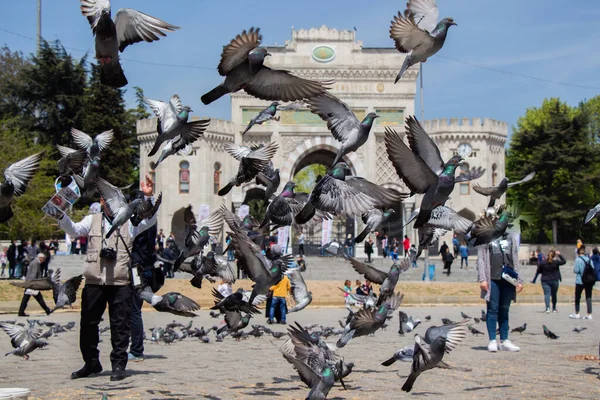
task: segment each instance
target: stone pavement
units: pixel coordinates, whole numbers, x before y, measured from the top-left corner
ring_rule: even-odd
[[[513,334],[510,338],[523,349],[518,353],[487,353],[487,337],[469,335],[467,340],[444,359],[457,366],[473,368],[472,372],[440,370],[427,371],[417,379],[413,392],[407,394],[399,390],[410,370],[410,363],[396,363],[391,368],[379,365],[398,349],[412,343],[412,333],[403,337],[397,334],[398,315],[390,321],[387,330],[377,332],[374,336],[355,339],[338,353],[357,365],[347,380],[347,392],[337,384],[330,393],[330,399],[389,399],[426,397],[430,399],[544,399],[559,398],[600,399],[599,361],[578,361],[574,356],[597,355],[600,326],[600,318],[590,321],[575,321],[567,318],[571,307],[559,308],[559,314],[544,314],[540,306],[516,304],[511,311],[511,327],[527,322],[529,326],[523,335]],[[74,330],[52,338],[47,349],[33,352],[29,361],[12,356],[1,359],[0,387],[30,387],[33,399],[100,399],[105,392],[112,399],[303,399],[308,392],[289,363],[285,361],[276,348],[284,341],[270,337],[252,338],[239,342],[227,337],[224,342],[204,344],[197,339],[189,338],[171,345],[146,343],[146,361],[128,364],[130,377],[120,383],[110,383],[108,371],[96,377],[72,381],[69,374],[82,366],[78,346],[79,314],[63,312],[44,319],[65,323],[74,319],[78,323]],[[417,327],[416,332],[422,335],[430,324],[439,325],[442,317],[460,320],[460,310],[471,316],[479,316],[482,307],[405,307],[405,311],[414,316],[432,315],[432,320]],[[337,321],[347,314],[343,308],[309,308],[299,313],[290,315],[287,321],[338,327]],[[164,325],[174,319],[187,324],[188,319],[155,312],[143,312],[146,328]],[[105,370],[109,370],[110,335],[102,334],[101,360]],[[194,326],[211,326],[218,322],[204,309],[194,321]],[[547,340],[541,331],[543,323],[560,336],[558,340]],[[4,333],[0,333],[0,352],[11,351],[10,342]],[[579,335],[571,331],[577,325],[589,328]],[[252,322],[264,324],[264,316],[257,316]],[[273,325],[273,329],[284,332],[285,326]],[[486,331],[482,323],[473,325],[479,330]],[[15,315],[3,315],[2,319],[15,319]],[[331,336],[328,342],[335,342],[337,338]]]

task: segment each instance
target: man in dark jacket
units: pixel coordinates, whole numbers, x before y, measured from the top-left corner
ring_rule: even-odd
[[[15,278],[15,271],[17,262],[16,258],[17,252],[16,240],[13,240],[10,245],[7,252],[7,258],[9,265],[9,279]]]
[[[25,312],[28,303],[31,296],[35,298],[41,307],[46,313],[48,315],[51,311],[45,302],[42,295],[38,290],[26,289],[23,296],[19,310],[18,316],[25,317],[29,316]],[[30,263],[28,268],[28,272],[26,276],[26,281],[30,281],[42,278],[41,267],[41,263],[43,263],[46,257],[43,253],[39,253]]]

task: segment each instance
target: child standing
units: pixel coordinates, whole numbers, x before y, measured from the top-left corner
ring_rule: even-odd
[[[5,247],[1,253],[0,251],[0,258],[1,270],[1,274],[0,276],[3,277],[5,276],[5,270],[7,263],[7,254],[8,248]]]

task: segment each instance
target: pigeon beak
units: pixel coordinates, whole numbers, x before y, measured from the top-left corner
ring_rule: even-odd
[[[458,24],[454,22],[452,22],[451,25],[458,26]]]
[[[380,116],[376,114],[374,117],[375,118],[379,118]]]
[[[271,56],[271,54],[267,52],[266,55],[267,56]]]

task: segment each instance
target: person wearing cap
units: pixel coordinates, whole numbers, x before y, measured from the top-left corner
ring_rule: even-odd
[[[23,296],[19,309],[18,316],[23,317],[29,317],[25,313],[30,297],[34,297],[46,314],[48,315],[52,312],[46,304],[42,295],[38,290],[26,289]],[[38,253],[32,261],[30,262],[25,280],[30,281],[43,278],[42,277],[41,263],[45,262],[46,256],[44,253]]]
[[[84,259],[85,265],[84,270],[85,284],[81,296],[80,349],[85,365],[71,374],[71,379],[84,378],[102,371],[98,351],[99,333],[98,326],[108,303],[111,335],[112,352],[110,357],[112,366],[111,381],[119,381],[126,377],[125,369],[127,364],[130,335],[133,291],[131,283],[131,255],[134,239],[140,234],[156,224],[156,217],[141,221],[136,227],[129,220],[107,239],[106,234],[112,227],[112,214],[101,196],[102,213],[88,215],[76,224],[65,214],[59,221],[60,228],[72,237],[86,236],[88,240],[88,249]],[[140,185],[144,196],[153,203],[153,182],[148,174]]]

